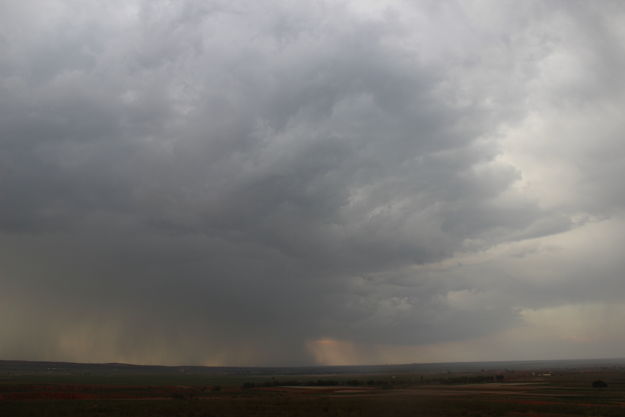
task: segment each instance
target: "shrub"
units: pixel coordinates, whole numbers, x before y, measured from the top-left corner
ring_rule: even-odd
[[[607,388],[607,383],[601,380],[596,380],[592,382],[592,387],[595,388]]]

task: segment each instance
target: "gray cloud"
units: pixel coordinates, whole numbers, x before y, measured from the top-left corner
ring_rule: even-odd
[[[622,89],[620,85],[623,8],[615,2],[537,4],[394,2],[384,6],[345,2],[143,2],[97,3],[58,1],[41,10],[35,4],[2,5],[0,43],[0,233],[4,318],[0,323],[2,356],[40,359],[152,361],[170,363],[311,363],[310,343],[327,337],[362,344],[416,345],[454,341],[488,335],[518,325],[521,309],[602,299],[600,295],[585,299],[583,277],[578,288],[553,284],[547,293],[523,272],[532,270],[533,257],[517,275],[508,272],[507,257],[432,273],[423,267],[493,250],[500,246],[574,231],[591,220],[620,217],[622,187],[614,180],[622,170],[620,145]],[[484,308],[462,309],[450,302],[450,295],[485,294]]]

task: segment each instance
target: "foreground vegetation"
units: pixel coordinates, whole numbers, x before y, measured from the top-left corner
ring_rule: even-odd
[[[0,414],[7,416],[69,416],[195,416],[200,417],[219,416],[223,417],[252,416],[398,416],[529,416],[561,417],[568,416],[623,416],[623,406],[605,404],[585,398],[583,403],[568,401],[517,401],[506,398],[496,399],[482,396],[452,397],[433,397],[405,394],[383,396],[347,396],[342,397],[322,395],[268,395],[264,393],[247,396],[227,396],[217,400],[71,400],[8,401],[0,403]]]
[[[82,384],[77,376],[32,374],[6,375],[0,379],[0,416],[20,417],[25,416],[64,417],[93,416],[168,416],[211,417],[264,416],[364,416],[411,416],[518,417],[625,416],[625,367],[597,368],[546,370],[483,370],[472,372],[443,372],[423,374],[285,375],[142,375],[88,375]]]

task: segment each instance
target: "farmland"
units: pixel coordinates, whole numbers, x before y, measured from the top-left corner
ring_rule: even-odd
[[[621,363],[601,364],[577,363],[506,364],[502,363],[479,364],[484,368],[475,369],[459,364],[448,364],[437,367],[319,368],[237,368],[131,367],[123,365],[25,364],[4,363],[0,375],[0,415],[7,416],[256,416],[498,416],[520,417],[625,416],[625,369]],[[606,387],[592,387],[595,381],[604,381]]]

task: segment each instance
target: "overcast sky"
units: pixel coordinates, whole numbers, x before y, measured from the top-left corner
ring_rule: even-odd
[[[206,0],[20,1],[0,0],[0,359],[224,365],[346,364],[605,357],[625,357],[625,141],[625,3],[618,1],[558,1]]]

